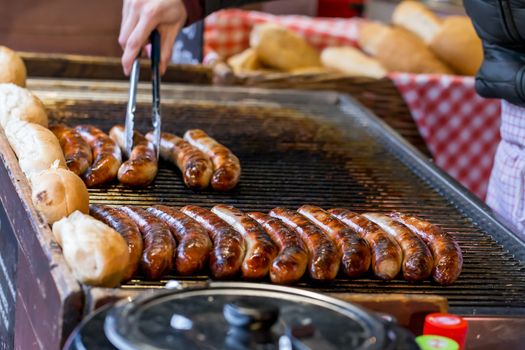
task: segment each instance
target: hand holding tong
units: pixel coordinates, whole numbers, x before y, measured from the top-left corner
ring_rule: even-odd
[[[160,75],[159,71],[160,53],[160,36],[157,30],[153,30],[150,37],[151,47],[151,69],[152,91],[152,122],[154,139],[152,142],[154,145],[158,161],[160,146],[161,123],[160,106]],[[138,56],[133,64],[130,76],[129,94],[127,108],[125,123],[125,150],[128,156],[130,155],[133,147],[134,123],[136,108],[136,100],[137,88],[140,72],[140,64]]]

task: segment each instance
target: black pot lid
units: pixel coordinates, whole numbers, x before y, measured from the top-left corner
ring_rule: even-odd
[[[294,288],[261,284],[225,282],[212,283],[205,287],[190,289],[164,291],[141,296],[130,302],[121,302],[108,312],[104,326],[106,335],[117,348],[122,350],[139,349],[292,349],[383,349],[388,341],[384,323],[377,317],[351,304],[320,294]]]

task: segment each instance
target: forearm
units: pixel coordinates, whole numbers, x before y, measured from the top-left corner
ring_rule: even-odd
[[[264,2],[264,0],[183,0],[185,6],[188,14],[187,25],[191,24],[197,21],[218,10],[226,8],[239,7],[250,3],[259,2]]]

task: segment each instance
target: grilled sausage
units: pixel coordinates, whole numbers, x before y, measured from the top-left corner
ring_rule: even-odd
[[[249,279],[263,279],[268,273],[270,265],[277,255],[277,248],[274,244],[271,239],[261,226],[257,222],[234,207],[225,205],[215,205],[211,211],[224,221],[230,225],[243,236],[246,243],[246,252],[242,266],[242,273],[244,278]]]
[[[195,220],[206,229],[213,243],[214,248],[210,256],[210,267],[213,277],[217,279],[227,279],[235,277],[241,269],[245,253],[245,242],[242,236],[230,226],[213,213],[208,210],[201,207],[189,205],[181,208],[181,211]]]
[[[129,262],[125,272],[123,280],[129,280],[133,277],[137,270],[143,253],[143,240],[139,229],[135,222],[125,213],[117,209],[104,205],[90,205],[90,215],[108,225],[120,234],[125,240],[128,246],[129,256]]]
[[[402,257],[402,252],[397,242],[393,241],[379,226],[364,217],[346,209],[337,208],[329,210],[330,213],[359,234],[367,241],[370,247],[372,256],[372,268],[375,275],[380,278],[386,280],[392,280],[399,272],[401,267]]]
[[[338,250],[336,246],[327,235],[323,233],[320,229],[299,213],[285,208],[275,208],[270,211],[269,215],[280,220],[288,227],[298,233],[307,246],[310,255],[309,266],[309,272],[312,279],[320,281],[330,281],[336,278],[340,263],[340,258]]]
[[[363,216],[377,224],[399,244],[403,252],[403,260],[402,267],[403,277],[408,281],[418,281],[423,280],[429,277],[432,271],[433,265],[433,260],[432,255],[425,243],[415,234],[411,232],[408,228],[386,215],[377,213],[366,213]]]
[[[324,210],[318,207],[309,205],[304,205],[298,209],[299,213],[303,215],[317,226],[335,242],[338,247],[341,254],[341,268],[345,275],[352,277],[357,277],[368,271],[371,260],[371,254],[370,249],[367,243],[360,235]]]
[[[159,218],[167,224],[178,243],[177,250],[177,257],[175,262],[177,272],[182,275],[190,275],[201,270],[206,266],[212,247],[212,243],[206,230],[197,222],[177,209],[162,205],[158,205],[147,209],[147,211]]]
[[[75,129],[70,128],[63,124],[56,124],[58,125],[51,126],[50,129],[58,139],[65,157],[66,163],[69,169],[70,170],[79,176],[83,175],[89,167],[93,161],[91,148]]]
[[[141,134],[135,131],[133,137],[133,148],[128,160],[121,165],[118,171],[118,178],[121,183],[127,186],[131,186],[135,187],[146,186],[154,180],[158,170],[158,165],[155,146],[150,142]],[[122,151],[125,152],[125,128],[121,125],[116,125],[111,128],[109,135],[111,139],[117,143]]]
[[[309,258],[308,250],[304,243],[298,234],[283,224],[280,220],[259,212],[252,212],[247,215],[257,221],[265,230],[278,247],[279,251],[270,268],[270,278],[273,283],[282,284],[291,284],[298,281],[305,273]]]
[[[169,229],[164,222],[142,208],[136,207],[123,207],[118,210],[121,210],[131,218],[138,226],[143,237],[144,249],[140,265],[141,268],[147,278],[153,280],[158,279],[173,269],[173,265],[176,249],[176,243]]]
[[[241,168],[239,159],[227,148],[209,136],[204,131],[197,129],[193,129],[186,132],[183,138],[193,146],[197,148],[209,156],[213,162],[214,170],[211,182],[212,188],[219,191],[226,191],[230,190],[236,186],[239,180],[241,173]]]
[[[160,151],[160,156],[165,160],[171,162],[177,166],[182,173],[185,184],[191,189],[204,189],[208,187],[213,173],[213,165],[209,157],[201,151],[190,144],[178,136],[169,133],[161,132]],[[153,134],[149,133],[145,136],[149,141],[153,140]]]
[[[106,134],[99,129],[89,125],[79,125],[75,129],[87,143],[91,147],[93,154],[93,163],[84,174],[83,177],[84,181],[88,187],[95,187],[114,180],[117,175],[120,166],[122,162],[122,158],[121,151],[117,144]]]
[[[428,246],[433,256],[434,264],[432,275],[435,281],[442,285],[449,285],[455,282],[461,273],[463,261],[462,253],[460,248],[456,241],[448,234],[429,222],[418,218],[400,213],[391,213],[390,217],[406,226],[414,233],[420,237]]]

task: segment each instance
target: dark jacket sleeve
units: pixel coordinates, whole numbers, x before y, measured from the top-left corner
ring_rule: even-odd
[[[183,0],[188,14],[187,25],[191,24],[197,21],[202,19],[208,15],[212,13],[221,9],[239,7],[248,4],[258,2],[265,2],[260,0]]]
[[[483,43],[484,60],[476,76],[476,90],[483,97],[504,99],[516,105],[525,107],[525,25],[525,2],[521,0],[464,0],[465,9],[472,20],[474,26]]]

